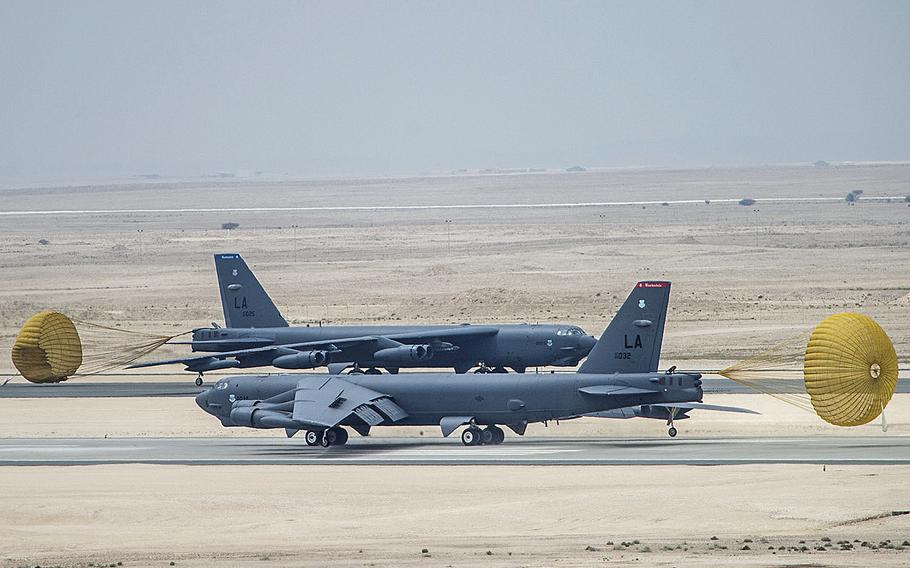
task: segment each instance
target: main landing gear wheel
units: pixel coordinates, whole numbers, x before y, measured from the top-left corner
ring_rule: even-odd
[[[344,445],[348,439],[348,435],[345,429],[336,426],[324,431],[319,444],[324,447],[339,445]]]
[[[493,439],[494,435],[490,428],[486,428],[481,431],[481,445],[488,445],[493,443]]]
[[[461,436],[462,442],[465,446],[473,446],[480,445],[482,440],[482,433],[481,429],[475,426],[470,426],[463,431]]]
[[[365,371],[365,374],[370,375],[380,375],[383,373],[380,369],[373,367],[374,368],[370,368]]]
[[[492,425],[483,430],[483,443],[488,444],[497,445],[503,443],[504,439],[504,431],[495,425]]]
[[[322,431],[308,430],[305,436],[305,440],[308,446],[314,446],[319,445],[323,436]]]
[[[668,431],[668,435],[672,438],[676,436],[678,432],[676,428],[671,426]]]

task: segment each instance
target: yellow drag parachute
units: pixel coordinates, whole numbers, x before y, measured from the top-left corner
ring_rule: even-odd
[[[35,383],[44,383],[64,381],[78,370],[82,363],[82,343],[73,321],[63,314],[52,311],[43,311],[29,318],[21,328],[11,352],[12,362],[25,379]]]
[[[179,335],[166,336],[128,330],[77,320],[55,311],[43,311],[29,318],[21,328],[11,352],[12,362],[22,376],[33,383],[50,383],[64,381],[75,375],[85,376],[123,367],[152,352]]]
[[[856,426],[866,424],[880,416],[896,389],[899,368],[896,352],[890,339],[882,328],[868,316],[846,312],[829,316],[816,326],[807,339],[805,334],[794,337],[752,357],[738,362],[718,373],[744,385],[816,414],[825,421],[838,426]]]
[[[840,313],[828,317],[814,329],[805,350],[804,377],[806,391],[818,416],[832,424],[840,426],[855,426],[869,423],[880,415],[894,393],[898,378],[898,360],[893,344],[882,328],[869,317],[854,313]]]

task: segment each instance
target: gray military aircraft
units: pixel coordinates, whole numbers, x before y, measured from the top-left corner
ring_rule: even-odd
[[[576,366],[589,352],[597,340],[576,326],[560,324],[391,326],[289,326],[252,272],[239,254],[215,254],[215,262],[226,326],[194,329],[191,344],[193,352],[205,352],[213,354],[134,364],[127,368],[136,368],[179,363],[186,365],[185,370],[198,373],[197,385],[201,385],[203,372],[234,367],[244,368],[272,366],[284,369],[309,369],[327,365],[331,375],[353,365],[353,372],[380,373],[383,368],[394,374],[401,368],[452,368],[459,374],[479,365],[477,372],[506,372],[506,366],[522,374],[528,367],[551,366]]]
[[[444,437],[466,424],[460,438],[465,445],[497,444],[505,440],[501,424],[523,436],[528,423],[571,418],[621,409],[644,416],[667,420],[670,435],[675,437],[674,419],[684,415],[702,400],[701,374],[689,372],[657,371],[671,283],[666,281],[639,282],[575,374],[495,375],[465,375],[442,373],[414,373],[379,377],[364,375],[332,375],[235,376],[221,379],[195,399],[200,408],[218,418],[225,427],[284,428],[289,437],[305,429],[307,445],[342,445],[348,440],[346,425],[365,437],[375,425],[440,425]]]

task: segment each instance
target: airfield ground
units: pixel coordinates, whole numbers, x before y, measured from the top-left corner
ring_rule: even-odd
[[[0,190],[0,373],[12,372],[8,352],[19,324],[32,313],[51,306],[82,320],[168,334],[220,320],[211,253],[241,251],[283,311],[294,323],[396,323],[564,321],[599,334],[636,279],[668,278],[674,285],[662,365],[711,370],[805,331],[829,313],[853,309],[875,317],[892,337],[905,367],[910,348],[910,209],[905,202],[874,202],[867,198],[910,194],[910,166],[872,166],[613,171],[564,174],[427,176],[419,178],[285,182],[248,180]],[[910,552],[910,515],[890,515],[909,508],[906,465],[571,466],[167,466],[131,465],[0,467],[0,518],[7,521],[0,537],[0,566],[117,563],[129,566],[298,565],[671,566],[905,566]],[[192,399],[0,398],[0,436],[5,438],[275,436],[270,433],[224,430],[193,406]],[[762,416],[707,414],[679,423],[681,435],[698,438],[840,436],[845,432],[764,395],[712,395],[707,402],[754,407]],[[142,213],[149,209],[621,202],[655,201],[651,204],[542,208],[416,209]],[[585,421],[531,429],[530,436],[653,438],[666,436],[660,421]],[[910,395],[898,395],[888,409],[888,434],[871,424],[848,434],[883,437],[902,447],[910,443]],[[865,191],[855,207],[842,201],[762,202],[771,197],[843,197],[857,188]],[[116,214],[4,215],[10,211],[130,209]],[[419,429],[391,429],[382,435],[419,436]],[[756,198],[749,207],[717,200]],[[224,222],[240,223],[235,231],[220,230]],[[186,375],[153,379],[186,382]]]

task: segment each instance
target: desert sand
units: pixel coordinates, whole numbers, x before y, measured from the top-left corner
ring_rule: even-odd
[[[317,181],[194,181],[0,190],[0,211],[372,206],[653,201],[658,204],[553,208],[111,213],[0,216],[0,374],[14,374],[8,354],[19,325],[35,311],[54,307],[78,319],[168,335],[221,320],[211,254],[242,252],[290,322],[297,323],[567,322],[599,335],[636,280],[666,278],[674,285],[661,366],[712,370],[807,331],[824,316],[848,309],[876,317],[892,338],[904,365],[910,352],[910,206],[900,200],[910,191],[910,166],[872,165],[597,171],[576,174],[468,175]],[[127,566],[367,566],[371,565],[618,566],[906,566],[909,534],[908,517],[889,514],[908,509],[905,466],[874,466],[572,467],[123,466],[0,468],[1,565],[121,563]],[[119,436],[273,436],[281,433],[223,430],[187,398],[161,399],[0,399],[0,437]],[[843,435],[810,414],[762,395],[708,395],[706,402],[755,408],[761,416],[702,413],[677,425],[686,437]],[[660,421],[585,420],[529,428],[529,435],[664,437]],[[909,396],[899,394],[888,408],[889,433],[871,424],[850,433],[899,437],[910,432]],[[383,436],[438,436],[438,431],[390,427]],[[773,197],[834,197],[837,201],[774,203],[761,201]],[[141,380],[191,380],[174,368]],[[857,188],[865,192],[854,207],[841,199]],[[715,200],[756,198],[749,207]],[[233,232],[219,229],[224,221],[241,224]],[[117,375],[90,380],[130,380]]]
[[[586,566],[603,564],[625,566],[906,566],[910,516],[891,516],[910,471],[905,465],[880,468],[828,466],[623,467],[470,467],[327,467],[219,466],[200,467],[138,466],[0,468],[4,499],[0,500],[0,518],[9,519],[0,539],[6,565],[121,562],[126,566],[204,566],[214,564],[253,566],[475,566]],[[837,542],[850,541],[855,549],[841,551]],[[872,542],[878,550],[861,546]]]

